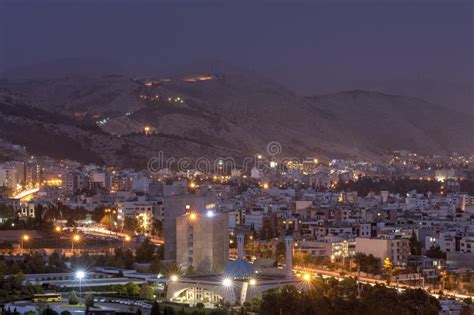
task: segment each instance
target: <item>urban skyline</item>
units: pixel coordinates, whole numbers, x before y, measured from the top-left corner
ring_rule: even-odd
[[[278,315],[474,314],[474,137],[472,37],[472,1],[352,1],[256,1],[252,2],[180,1],[20,1],[0,1],[1,35],[0,64],[0,313],[11,315],[229,315],[233,314]]]

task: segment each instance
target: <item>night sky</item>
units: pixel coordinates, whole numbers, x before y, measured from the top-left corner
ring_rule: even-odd
[[[0,70],[27,64],[39,63],[60,58],[100,58],[119,63],[127,70],[137,73],[146,73],[175,68],[217,60],[234,68],[252,72],[280,81],[300,93],[311,93],[334,89],[353,80],[418,79],[446,80],[472,83],[473,63],[473,13],[471,1],[329,1],[322,2],[246,1],[239,4],[235,1],[177,1],[177,3],[125,1],[10,1],[0,0],[1,28]]]

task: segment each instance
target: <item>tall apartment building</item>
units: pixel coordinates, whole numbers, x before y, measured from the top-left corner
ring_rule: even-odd
[[[406,259],[409,254],[409,243],[408,239],[398,238],[356,238],[355,253],[359,252],[367,254],[372,254],[374,257],[379,258],[383,261],[384,259],[389,258],[393,265],[399,265]]]
[[[229,239],[228,216],[226,213],[216,213],[212,211],[208,211],[203,214],[195,212],[189,212],[176,218],[176,257],[177,263],[185,268],[191,267],[199,273],[206,273],[219,272],[223,270],[228,261],[229,247]]]
[[[177,195],[165,197],[163,201],[163,211],[164,215],[163,228],[164,237],[165,241],[164,256],[166,260],[176,260],[176,218],[192,210],[197,212],[204,211],[211,204],[215,202],[215,196],[212,194],[201,194],[197,195],[191,194],[180,194],[182,195]]]
[[[24,163],[15,161],[16,162],[8,162],[0,165],[0,187],[3,186],[13,190],[17,187],[18,184],[24,183],[25,172]]]

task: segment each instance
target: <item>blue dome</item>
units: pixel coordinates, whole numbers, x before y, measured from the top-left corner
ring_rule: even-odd
[[[254,266],[246,261],[245,261],[241,259],[237,259],[229,262],[226,266],[224,270],[224,275],[228,277],[231,277],[237,279],[242,279],[251,277],[255,275],[255,273]]]

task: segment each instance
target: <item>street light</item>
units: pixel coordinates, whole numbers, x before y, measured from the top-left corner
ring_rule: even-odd
[[[125,247],[125,243],[127,242],[127,243],[131,241],[131,237],[129,235],[125,235],[125,237],[124,237],[122,246]]]
[[[23,235],[22,236],[20,241],[21,245],[20,243],[21,247],[20,245],[21,251],[21,255],[23,255],[24,243],[25,242],[29,241],[30,237],[29,235],[25,234]]]
[[[79,279],[80,288],[80,292],[79,297],[81,297],[82,289],[82,279],[85,278],[85,274],[86,275],[84,271],[82,270],[78,270],[76,273],[76,278]]]
[[[303,280],[306,282],[309,282],[311,279],[311,275],[309,273],[305,273],[303,276]]]
[[[172,282],[177,282],[179,279],[177,275],[172,275],[171,274],[170,279]]]
[[[74,234],[72,238],[71,245],[71,249],[73,256],[74,254],[74,244],[75,242],[79,242],[81,240],[81,236],[78,234]]]
[[[249,280],[249,284],[252,286],[255,286],[257,283],[256,279],[253,278]]]
[[[56,226],[55,228],[55,232],[59,233],[60,231],[61,233],[61,227],[60,226]]]
[[[229,278],[225,278],[222,283],[225,287],[230,287],[232,284],[232,280]]]

